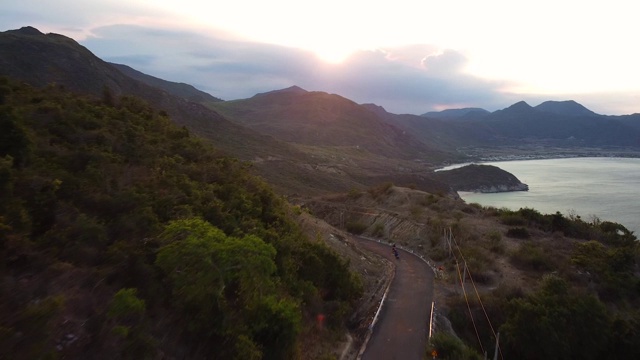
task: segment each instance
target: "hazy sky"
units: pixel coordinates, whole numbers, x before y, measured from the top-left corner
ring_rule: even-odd
[[[3,0],[0,13],[0,31],[33,26],[44,32],[54,32],[72,37],[104,60],[126,64],[145,73],[168,80],[188,83],[226,100],[250,97],[257,93],[297,85],[305,89],[336,93],[360,103],[376,103],[391,112],[420,114],[428,111],[471,106],[493,111],[523,100],[534,106],[545,100],[576,100],[592,110],[604,114],[626,114],[640,111],[640,53],[635,2],[627,0],[503,0],[398,0],[379,2],[368,0],[223,0]]]

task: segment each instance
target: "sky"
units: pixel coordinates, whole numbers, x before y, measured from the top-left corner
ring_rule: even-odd
[[[104,60],[128,65],[147,74],[167,80],[187,83],[224,100],[247,98],[259,93],[297,85],[309,91],[321,91],[338,94],[359,103],[376,103],[390,112],[418,114],[452,108],[479,107],[493,112],[523,100],[533,106],[547,100],[575,100],[597,113],[615,115],[640,113],[640,49],[638,45],[637,12],[633,1],[623,0],[482,0],[395,0],[391,1],[335,0],[312,1],[302,0],[90,0],[3,0],[0,13],[0,32],[30,25],[45,33],[53,32],[71,37]]]

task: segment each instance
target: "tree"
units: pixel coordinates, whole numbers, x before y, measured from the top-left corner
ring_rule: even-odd
[[[4,157],[8,155],[13,158],[13,166],[19,168],[23,166],[29,154],[31,143],[25,130],[18,124],[16,116],[10,108],[6,107],[0,107],[0,157]]]
[[[174,302],[189,319],[189,328],[197,333],[226,337],[233,342],[246,342],[251,338],[262,349],[264,358],[280,359],[291,353],[299,332],[301,319],[299,305],[291,300],[279,298],[273,275],[276,271],[275,259],[276,251],[272,246],[251,235],[240,238],[230,237],[201,218],[172,221],[160,236],[166,244],[159,249],[156,263],[167,276],[171,287]]]
[[[546,275],[543,280],[541,289],[529,297],[511,300],[508,318],[501,330],[504,335],[507,358],[532,359],[596,359],[605,347],[608,339],[607,331],[610,321],[603,304],[593,296],[580,294],[572,293],[566,281],[554,275]]]

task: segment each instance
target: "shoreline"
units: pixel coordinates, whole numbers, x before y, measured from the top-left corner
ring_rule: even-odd
[[[601,154],[562,154],[518,155],[494,155],[486,157],[483,157],[478,160],[447,165],[433,170],[433,172],[445,171],[473,164],[482,164],[498,162],[520,161],[537,160],[575,159],[588,158],[617,158],[626,159],[624,158],[635,159],[640,158],[640,153],[636,154],[628,154],[624,156],[619,155]]]
[[[505,207],[515,210],[522,207],[529,207],[546,214],[550,214],[558,211],[565,215],[575,213],[585,219],[596,218],[621,224],[638,236],[640,232],[640,202],[637,179],[640,159],[636,157],[588,156],[590,157],[565,157],[538,159],[524,159],[518,164],[516,159],[498,161],[504,166],[530,186],[529,193],[515,192],[494,194],[465,192],[458,192],[458,196],[467,203],[475,202],[485,206]],[[539,160],[540,170],[536,170],[538,163],[524,164],[530,160]],[[492,161],[492,165],[504,168]],[[513,162],[513,166],[506,165]]]

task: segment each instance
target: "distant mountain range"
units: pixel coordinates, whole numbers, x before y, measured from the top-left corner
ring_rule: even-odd
[[[463,118],[468,116],[471,117],[476,117],[484,115],[490,113],[487,110],[479,108],[463,108],[459,109],[447,109],[442,111],[436,112],[428,112],[420,116],[443,119]]]
[[[597,116],[598,114],[588,109],[582,105],[572,100],[568,100],[566,101],[546,101],[533,108],[539,111],[560,115],[573,116]],[[441,119],[460,119],[464,118],[469,119],[479,119],[490,114],[490,111],[480,108],[462,108],[458,109],[448,109],[436,112],[428,112],[420,116]],[[520,102],[519,105],[525,108],[529,105],[524,102]]]
[[[224,152],[246,161],[251,161],[258,172],[284,193],[341,191],[372,185],[382,180],[408,184],[434,191],[448,191],[452,188],[428,173],[440,164],[466,161],[492,153],[543,151],[598,149],[621,149],[640,155],[640,114],[621,116],[598,115],[574,101],[547,101],[533,108],[523,101],[493,113],[479,108],[452,109],[420,115],[392,114],[376,104],[358,104],[339,95],[316,91],[308,91],[296,86],[259,94],[247,99],[224,101],[186,84],[171,82],[144,74],[125,65],[108,63],[100,59],[72,39],[56,34],[44,34],[30,27],[0,33],[0,75],[18,79],[35,86],[61,86],[72,91],[97,97],[130,95],[146,99],[153,107],[166,111],[176,123],[209,140]]]
[[[465,144],[475,146],[509,146],[520,145],[557,146],[565,148],[640,148],[640,114],[617,116],[600,115],[572,100],[566,101],[547,101],[533,107],[522,100],[504,109],[492,112],[476,108],[452,109],[420,115],[426,120],[418,120],[411,116],[385,117],[390,121],[394,121],[407,130],[424,134],[435,129],[441,129],[436,137],[447,136],[454,147],[459,147]]]

